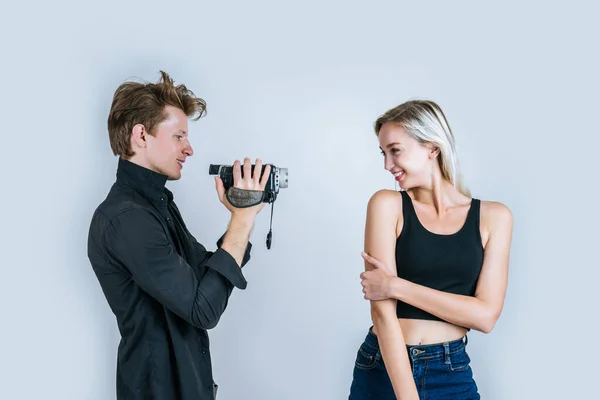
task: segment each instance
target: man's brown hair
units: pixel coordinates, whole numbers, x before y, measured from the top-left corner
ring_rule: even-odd
[[[114,154],[128,159],[135,154],[131,147],[131,136],[133,127],[138,124],[142,124],[150,135],[154,135],[154,128],[168,117],[165,111],[165,106],[171,106],[179,108],[190,118],[197,114],[193,120],[197,120],[206,114],[206,103],[203,99],[196,97],[192,91],[182,84],[175,86],[172,78],[165,71],[160,71],[161,77],[157,83],[151,83],[127,82],[120,85],[115,92],[108,118],[108,128],[110,144]]]

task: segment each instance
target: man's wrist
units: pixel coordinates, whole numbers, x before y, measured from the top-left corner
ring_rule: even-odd
[[[223,242],[225,245],[225,243],[243,248],[245,248],[249,240],[254,225],[255,215],[245,212],[237,212],[232,214]]]
[[[236,211],[232,212],[230,221],[229,225],[229,229],[238,230],[236,229],[251,231],[255,221],[256,217],[256,213],[249,211]]]

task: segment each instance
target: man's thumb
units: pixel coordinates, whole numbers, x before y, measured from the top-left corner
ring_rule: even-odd
[[[222,180],[221,181],[220,177],[216,176],[215,179],[215,183],[217,192],[220,199],[222,199],[222,198],[224,194],[224,188]]]

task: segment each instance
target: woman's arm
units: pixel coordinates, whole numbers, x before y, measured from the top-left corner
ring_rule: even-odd
[[[371,301],[371,312],[372,320],[376,330],[383,358],[397,398],[401,400],[419,400],[402,332],[396,314],[396,299],[386,299],[379,301]],[[384,261],[386,265],[395,265],[396,225],[401,212],[401,200],[396,192],[384,190],[376,193],[369,202],[367,212],[365,235],[365,253]],[[366,271],[361,274],[361,279],[375,271],[368,262],[364,262]],[[395,268],[387,271],[387,273],[396,276]]]
[[[382,272],[370,275],[368,283],[370,290],[366,299],[394,298],[419,308],[453,324],[487,333],[492,330],[502,311],[507,287],[510,247],[512,239],[513,221],[512,214],[508,208],[500,203],[490,203],[489,207],[491,228],[484,254],[484,260],[474,297],[447,293],[416,284],[400,278],[387,276]],[[382,261],[386,265],[394,265],[387,261],[374,257],[378,260],[369,260],[371,265],[378,266],[377,271],[383,269],[377,261]]]

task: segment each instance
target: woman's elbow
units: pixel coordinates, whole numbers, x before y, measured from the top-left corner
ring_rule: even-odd
[[[489,334],[494,328],[500,316],[500,311],[491,310],[479,320],[476,327],[473,327],[484,334]]]

